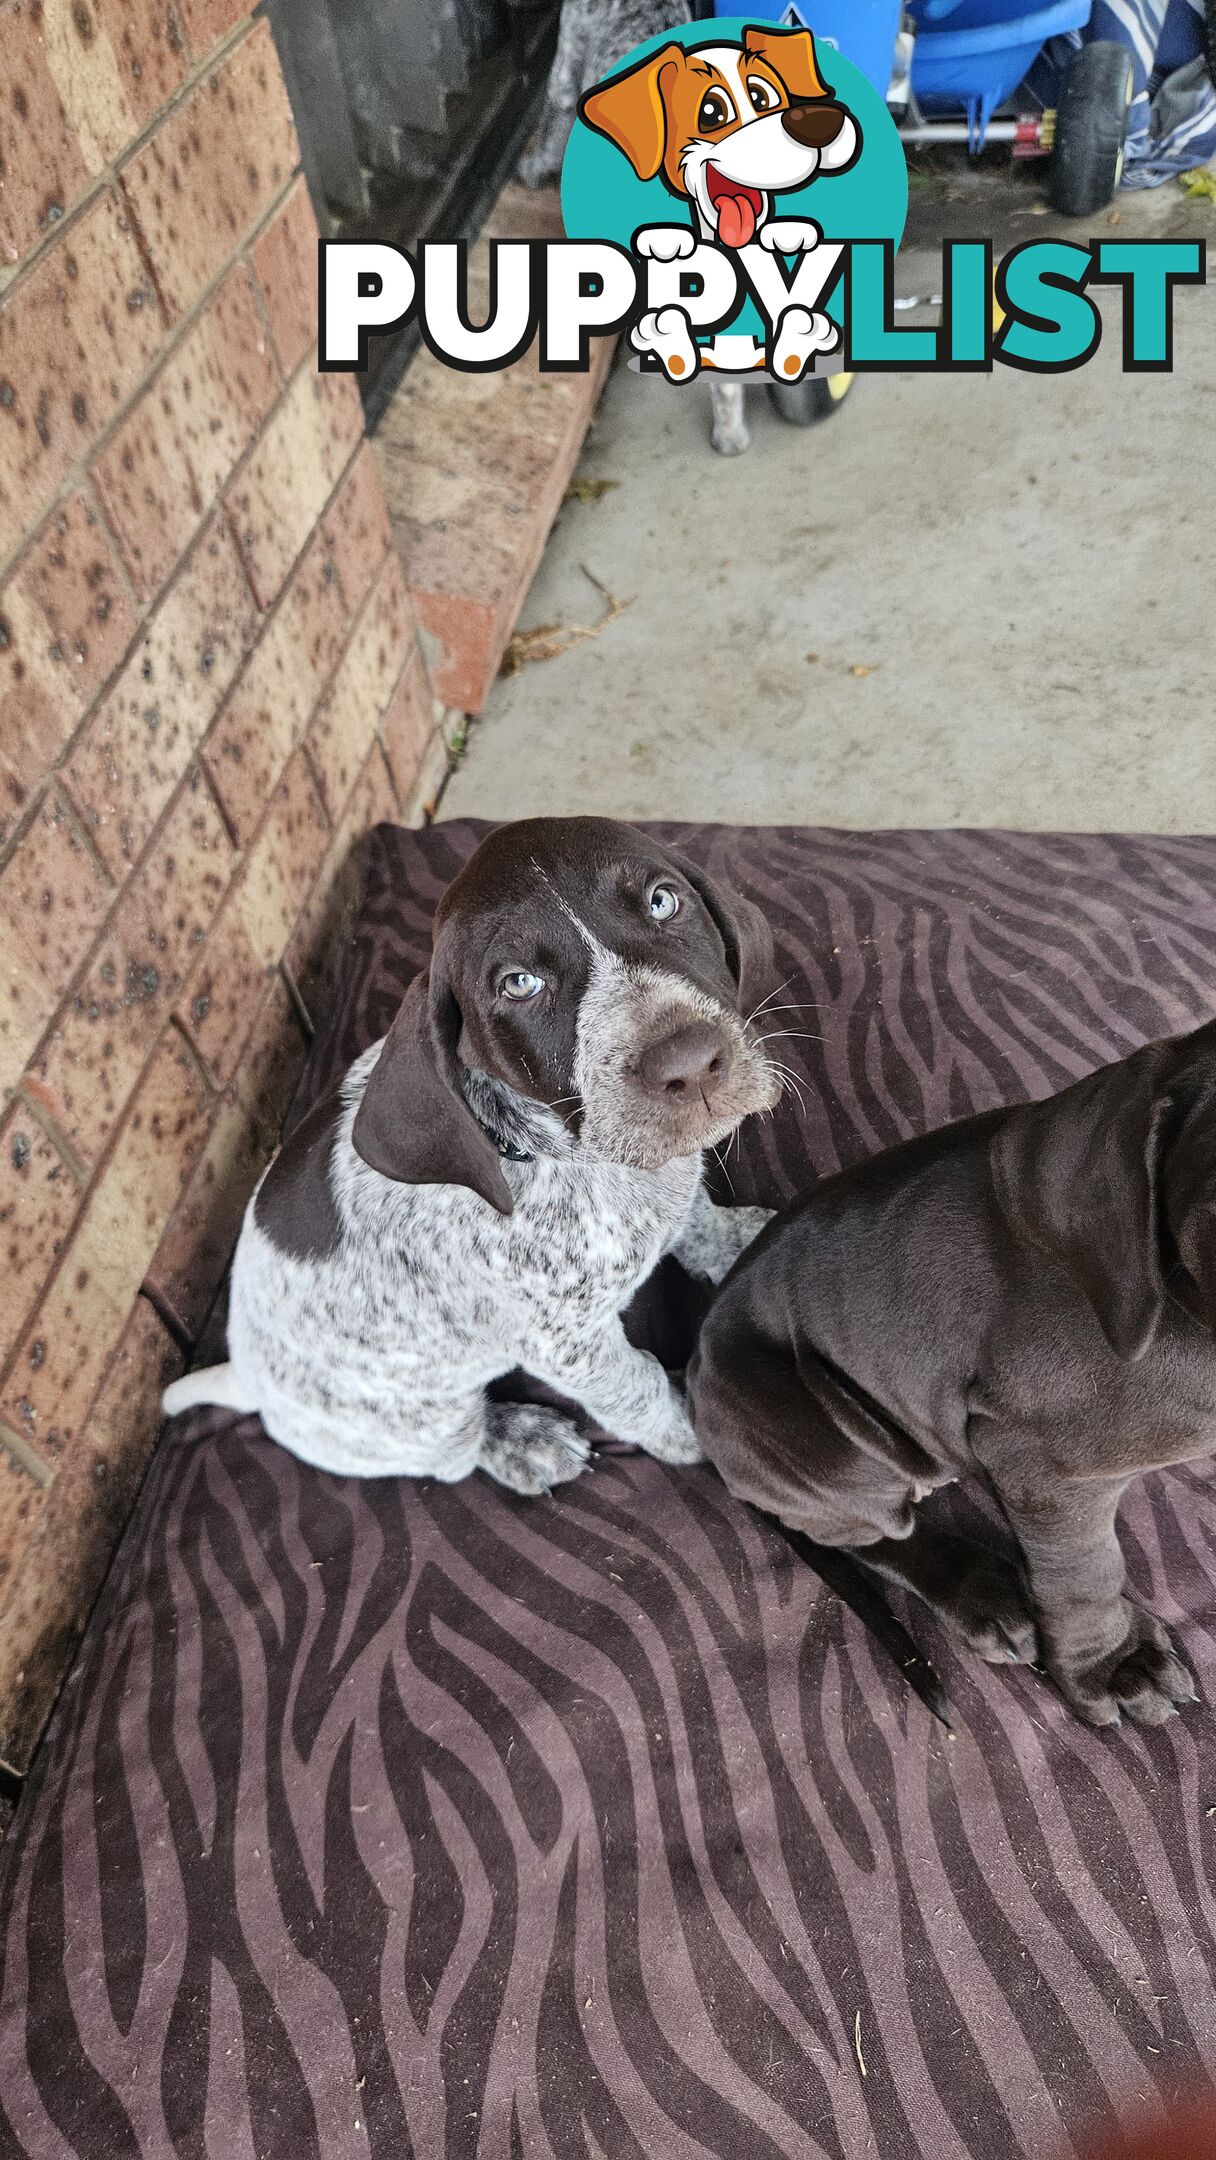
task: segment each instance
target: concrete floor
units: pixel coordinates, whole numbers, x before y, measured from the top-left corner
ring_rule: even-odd
[[[499,680],[444,798],[444,813],[513,816],[542,811],[873,826],[970,823],[1021,827],[1179,831],[1216,829],[1216,639],[1212,638],[1216,451],[1216,293],[1197,289],[1178,296],[1174,374],[1137,378],[1121,374],[1118,295],[1102,295],[1108,330],[1096,359],[1071,375],[1041,380],[998,367],[991,377],[863,377],[828,425],[803,432],[782,426],[762,393],[751,393],[752,451],[731,461],[708,450],[706,389],[674,390],[616,367],[579,471],[617,484],[596,502],[567,501],[526,604],[523,625],[595,623],[604,603],[582,566],[628,606],[595,637]],[[1000,167],[921,180],[899,265],[898,290],[922,295],[940,289],[940,234],[993,233],[1000,248],[1052,231],[1030,172]],[[1216,232],[1214,208],[1171,187],[1118,200],[1118,235]]]

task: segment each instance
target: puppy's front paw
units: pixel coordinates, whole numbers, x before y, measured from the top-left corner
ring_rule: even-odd
[[[1074,1713],[1096,1727],[1118,1723],[1124,1714],[1141,1725],[1161,1725],[1184,1705],[1198,1699],[1194,1681],[1163,1625],[1125,1599],[1124,1606],[1129,1621],[1128,1634],[1116,1652],[1082,1669],[1065,1665],[1053,1667],[1053,1676]]]
[[[667,262],[686,258],[694,253],[697,243],[696,234],[688,227],[673,225],[663,225],[640,229],[635,236],[634,244],[637,254],[643,258]]]
[[[644,1443],[646,1451],[661,1461],[675,1465],[689,1465],[703,1460],[703,1452],[680,1398],[674,1397],[670,1414],[653,1436],[648,1436]]]
[[[691,380],[700,370],[700,355],[686,311],[674,304],[644,313],[630,333],[631,343],[640,354],[652,353],[658,360],[669,380],[675,382]]]
[[[817,354],[833,351],[840,340],[839,328],[824,314],[796,304],[783,310],[777,325],[771,360],[772,371],[780,381],[788,383],[800,381]]]
[[[517,1404],[490,1404],[487,1411],[487,1429],[477,1464],[504,1487],[532,1497],[577,1477],[589,1461],[590,1445],[566,1415],[541,1405]]]
[[[822,237],[821,228],[811,220],[779,219],[770,221],[761,227],[757,235],[758,243],[769,252],[791,255],[808,253],[820,244]]]
[[[979,1656],[992,1663],[1037,1663],[1038,1641],[1033,1613],[1016,1568],[998,1555],[982,1551],[975,1553],[947,1595],[935,1601],[944,1619]]]

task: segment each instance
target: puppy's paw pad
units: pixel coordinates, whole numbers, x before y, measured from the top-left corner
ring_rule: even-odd
[[[536,1496],[577,1477],[586,1466],[590,1453],[589,1443],[569,1418],[539,1406],[500,1406],[508,1413],[487,1436],[479,1464],[499,1483],[520,1494]]]

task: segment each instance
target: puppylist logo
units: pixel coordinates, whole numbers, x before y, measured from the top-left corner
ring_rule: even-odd
[[[990,240],[948,240],[943,244],[941,320],[934,328],[895,323],[894,260],[907,215],[907,169],[897,128],[882,98],[846,54],[799,23],[781,27],[735,18],[681,26],[642,44],[582,99],[561,174],[565,240],[491,242],[487,293],[474,311],[465,242],[426,242],[414,253],[383,241],[321,241],[319,365],[323,371],[363,370],[370,336],[397,331],[415,319],[431,352],[454,368],[480,373],[509,367],[537,339],[542,371],[586,371],[593,338],[627,334],[638,368],[684,384],[703,372],[797,383],[810,373],[900,371],[977,372],[999,364],[1045,374],[1082,366],[1098,348],[1104,326],[1092,287],[1121,288],[1123,369],[1159,373],[1172,367],[1174,289],[1206,279],[1202,240],[1029,241],[996,260]]]
[[[738,23],[688,43],[673,39],[639,49],[614,76],[584,96],[563,171],[563,213],[567,231],[581,236],[608,207],[609,231],[648,267],[645,308],[628,332],[641,364],[680,383],[703,368],[745,376],[765,367],[779,382],[796,382],[841,346],[841,326],[826,310],[841,273],[844,236],[873,235],[897,245],[906,212],[907,184],[902,150],[886,108],[856,68],[828,49],[833,79],[828,80],[811,30]]]

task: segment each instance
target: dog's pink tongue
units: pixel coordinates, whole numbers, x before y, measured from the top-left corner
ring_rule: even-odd
[[[754,208],[748,196],[723,194],[718,199],[718,239],[731,248],[739,248],[749,243],[755,231],[756,219]]]

